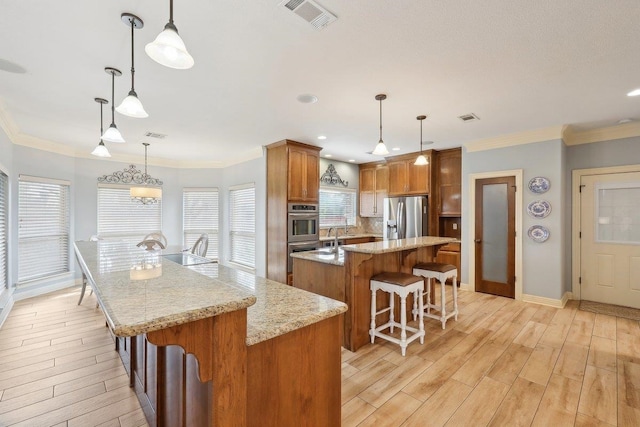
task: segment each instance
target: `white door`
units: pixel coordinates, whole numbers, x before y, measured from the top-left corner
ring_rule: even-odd
[[[637,172],[581,176],[581,240],[581,299],[630,307],[640,308],[640,173]]]

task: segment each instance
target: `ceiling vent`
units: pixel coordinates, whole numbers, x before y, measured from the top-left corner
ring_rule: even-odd
[[[166,138],[167,135],[158,133],[150,132],[146,132],[145,135],[147,137],[159,139],[163,139]]]
[[[322,29],[337,19],[337,17],[312,0],[285,0],[279,4],[299,16],[312,25],[316,29]]]
[[[465,114],[457,117],[464,122],[467,122],[479,120],[479,119],[475,114],[471,113],[467,114]]]

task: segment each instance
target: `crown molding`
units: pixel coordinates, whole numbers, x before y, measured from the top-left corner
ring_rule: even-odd
[[[569,146],[583,144],[606,141],[627,138],[640,136],[640,122],[630,122],[628,123],[582,131],[576,131],[573,126],[566,126],[562,136],[563,141]]]
[[[554,126],[546,128],[533,130],[505,135],[473,141],[463,144],[467,152],[483,151],[527,144],[558,139],[562,139],[562,135],[564,126]]]
[[[19,128],[11,116],[6,109],[0,98],[0,126],[13,144],[63,155],[70,157],[97,160],[90,152],[76,149],[64,144],[54,142],[26,134],[20,132]],[[148,158],[148,165],[171,168],[190,169],[224,168],[248,161],[263,157],[263,150],[262,146],[258,146],[239,154],[239,155],[227,161],[189,160],[179,160],[159,158]],[[100,160],[131,164],[132,163],[144,163],[144,157],[114,154],[109,158],[100,158]]]

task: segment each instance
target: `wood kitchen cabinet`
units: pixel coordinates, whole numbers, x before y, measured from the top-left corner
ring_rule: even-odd
[[[319,197],[319,155],[318,150],[293,145],[289,147],[288,164],[288,200],[292,202],[307,202],[318,203]]]
[[[360,167],[359,191],[360,195],[360,217],[383,217],[383,208],[384,198],[388,196],[389,176],[389,169],[384,163],[380,162],[361,164]]]
[[[438,212],[440,216],[461,216],[461,175],[462,157],[461,148],[455,148],[438,152],[438,192],[439,196],[438,203]]]
[[[290,283],[290,278],[288,274],[288,226],[287,215],[288,203],[319,203],[319,154],[321,147],[313,146],[290,140],[283,140],[267,146],[267,278],[283,283]]]
[[[405,155],[390,157],[387,158],[387,163],[389,170],[389,196],[412,195],[421,195],[430,193],[430,165],[416,166],[414,163],[416,158],[419,153],[413,153]],[[423,152],[427,158],[431,158],[431,150]]]

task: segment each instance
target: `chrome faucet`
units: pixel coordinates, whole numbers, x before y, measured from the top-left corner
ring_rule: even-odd
[[[338,248],[338,232],[337,227],[331,227],[328,229],[327,236],[327,237],[331,237],[330,234],[333,229],[334,231],[335,238],[332,247],[332,252],[337,252]]]
[[[349,225],[348,224],[348,220],[346,216],[345,217],[345,225],[344,230],[345,230],[344,234],[347,235],[349,232],[349,228],[348,230]]]

